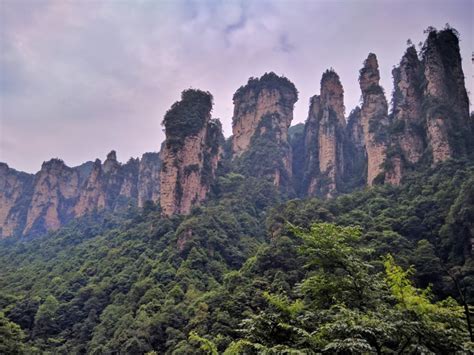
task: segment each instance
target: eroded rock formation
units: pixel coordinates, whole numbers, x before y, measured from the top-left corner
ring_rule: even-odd
[[[238,89],[233,98],[234,104],[232,148],[234,159],[240,159],[240,170],[245,174],[260,177],[270,177],[277,187],[287,188],[291,185],[292,167],[292,159],[290,146],[288,142],[288,129],[293,118],[293,109],[298,96],[295,86],[286,78],[277,76],[274,72],[264,74],[261,78],[250,78],[247,84]],[[262,155],[266,156],[262,160]]]
[[[394,80],[393,109],[394,128],[392,140],[396,140],[400,148],[404,160],[411,164],[415,164],[419,162],[424,152],[425,138],[423,133],[422,96],[422,65],[418,58],[416,50],[414,46],[410,46],[402,58],[399,66],[393,69],[392,73]]]
[[[187,90],[182,93],[181,101],[176,102],[166,114],[164,120],[166,139],[165,144],[161,152],[162,169],[160,180],[161,189],[160,194],[160,203],[164,216],[175,214],[188,214],[194,205],[198,205],[205,199],[215,174],[220,154],[220,145],[223,138],[220,122],[216,120],[211,120],[212,100],[211,94],[198,90]]]
[[[428,142],[432,155],[433,164],[452,157],[464,155],[472,148],[472,134],[469,119],[469,103],[464,80],[464,75],[462,70],[458,36],[454,30],[449,28],[441,31],[430,30],[423,49],[423,59],[425,84],[424,93],[424,111],[426,122]]]
[[[361,120],[364,132],[364,137],[367,155],[367,183],[369,186],[373,185],[375,179],[385,172],[383,166],[385,161],[388,142],[388,127],[389,123],[388,112],[388,105],[382,88],[379,84],[380,78],[376,54],[370,53],[364,63],[364,67],[360,71],[359,82],[362,93]]]
[[[344,165],[343,151],[344,131],[346,125],[344,115],[343,89],[339,77],[333,70],[328,70],[322,75],[320,94],[311,98],[311,103],[308,117],[305,128],[306,171],[305,182],[307,195],[313,196],[320,195],[328,197],[332,195],[336,190],[343,173]]]
[[[4,164],[0,164],[0,239],[16,235],[40,234],[57,229],[74,218],[96,211],[104,209],[112,211],[126,208],[129,204],[133,205],[142,204],[148,200],[157,202],[159,193],[159,158],[158,153],[146,153],[142,159],[131,159],[125,164],[121,164],[117,161],[115,152],[111,151],[103,164],[97,159],[94,163],[89,162],[73,168],[66,166],[62,160],[56,159],[43,163],[41,170],[35,175],[18,172]]]
[[[390,146],[387,158],[385,183],[399,184],[406,171],[415,169],[419,163],[429,163],[434,164],[452,158],[457,158],[468,154],[472,147],[472,129],[469,121],[468,100],[461,63],[457,33],[448,27],[440,32],[430,28],[428,36],[421,53],[421,61],[413,45],[408,48],[399,65],[392,72],[394,80],[393,105],[393,122],[390,128]]]
[[[17,233],[19,226],[23,225],[31,198],[31,188],[33,185],[34,175],[16,171],[16,170],[9,168],[8,165],[4,163],[0,163],[0,237],[9,237]]]
[[[144,153],[139,163],[138,182],[137,188],[138,192],[138,206],[143,207],[147,201],[151,201],[155,202],[159,201],[160,187],[160,181],[161,161],[158,153]]]
[[[74,203],[81,185],[79,173],[77,170],[67,167],[62,160],[56,159],[43,163],[41,170],[35,176],[33,195],[27,213],[26,224],[22,233],[27,234],[33,229],[39,232],[45,232],[49,230],[56,230],[62,225],[62,221],[74,214],[73,209]]]
[[[362,93],[362,104],[351,112],[346,122],[344,115],[344,91],[337,74],[331,70],[324,73],[321,80],[320,94],[312,97],[306,124],[293,130],[290,144],[288,134],[298,93],[295,87],[288,79],[269,72],[260,78],[252,78],[234,94],[233,134],[226,148],[222,171],[232,171],[248,176],[269,179],[287,195],[328,197],[376,183],[400,184],[403,177],[408,171],[449,159],[470,156],[474,147],[474,121],[469,115],[469,104],[462,70],[458,36],[455,30],[447,28],[439,32],[431,28],[420,54],[411,45],[394,71],[393,111],[389,116],[387,101],[381,86],[376,54],[369,54],[360,73],[359,82]],[[101,210],[115,211],[134,205],[142,207],[149,201],[160,203],[164,215],[185,214],[206,198],[224,152],[224,141],[220,121],[211,119],[212,95],[199,90],[186,90],[165,116],[166,139],[160,153],[145,153],[141,159],[131,159],[125,164],[118,163],[115,151],[110,152],[103,164],[99,159],[71,169],[58,158],[45,162],[37,175],[21,173],[0,162],[0,238],[41,233],[59,228],[71,219]]]

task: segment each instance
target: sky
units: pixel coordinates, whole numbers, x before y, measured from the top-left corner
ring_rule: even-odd
[[[285,76],[295,84],[299,92],[299,100],[295,106],[293,125],[305,121],[310,97],[319,93],[321,74],[331,67],[339,74],[345,91],[346,116],[360,101],[358,72],[369,52],[377,53],[381,74],[381,83],[389,99],[393,87],[391,71],[405,51],[407,38],[416,44],[425,39],[423,32],[429,25],[441,29],[448,23],[460,32],[462,57],[467,89],[471,91],[473,80],[471,57],[474,48],[473,25],[473,0],[368,0],[204,1],[181,0],[167,1],[135,0],[0,0],[0,160],[18,170],[34,173],[40,169],[42,162],[54,158],[61,158],[71,167],[99,157],[102,161],[110,150],[116,150],[118,159],[123,162],[149,151],[158,151],[164,136],[161,122],[165,113],[186,88],[196,88],[209,91],[214,95],[213,116],[221,119],[226,137],[231,136],[232,94],[251,77],[258,77],[269,71]]]

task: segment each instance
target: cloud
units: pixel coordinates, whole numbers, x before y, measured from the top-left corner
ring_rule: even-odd
[[[232,94],[251,76],[259,76],[270,70],[284,75],[294,82],[300,92],[300,100],[295,107],[295,122],[303,122],[306,117],[309,97],[319,92],[319,83],[322,72],[331,66],[338,72],[344,85],[346,106],[350,110],[358,103],[360,94],[357,78],[362,62],[370,50],[378,54],[383,84],[387,93],[391,92],[391,67],[398,62],[405,48],[406,39],[410,38],[416,43],[423,39],[423,29],[430,25],[442,27],[447,21],[461,32],[463,56],[468,60],[472,49],[471,1],[416,1],[404,2],[363,0],[329,1],[147,1],[120,2],[109,0],[84,2],[19,0],[3,0],[0,4],[0,96],[0,160],[16,168],[32,172],[38,170],[43,160],[58,156],[71,165],[104,156],[114,148],[123,160],[150,151],[157,151],[164,136],[160,124],[165,111],[179,98],[182,90],[191,87],[209,90],[215,97],[214,116],[221,118],[227,136],[231,134]],[[472,77],[467,60],[464,65],[469,87]]]

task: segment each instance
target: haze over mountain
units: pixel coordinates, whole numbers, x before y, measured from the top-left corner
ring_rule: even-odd
[[[472,86],[472,68],[470,61],[473,40],[472,21],[472,1],[365,1],[343,2],[321,1],[294,1],[222,2],[212,1],[126,2],[118,3],[110,1],[91,2],[86,7],[74,2],[6,1],[0,2],[0,28],[1,40],[0,63],[0,160],[17,169],[32,173],[38,171],[43,161],[56,157],[64,159],[69,166],[74,166],[116,150],[119,160],[124,161],[148,151],[158,151],[164,136],[160,122],[166,111],[179,97],[182,90],[191,87],[210,91],[214,96],[213,117],[221,117],[225,136],[231,135],[232,95],[246,78],[272,71],[289,78],[299,90],[299,99],[295,106],[293,125],[307,118],[309,98],[318,91],[321,73],[332,66],[338,73],[345,92],[346,117],[359,102],[358,70],[369,52],[377,53],[381,76],[381,85],[389,97],[392,89],[391,69],[406,48],[405,41],[409,38],[416,44],[424,39],[423,30],[431,25],[441,29],[447,21],[461,33],[461,52],[468,91]]]

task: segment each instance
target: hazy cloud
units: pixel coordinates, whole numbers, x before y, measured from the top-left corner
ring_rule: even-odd
[[[300,99],[295,108],[295,123],[305,121],[309,97],[317,93],[322,72],[332,66],[339,74],[344,86],[347,112],[358,104],[360,95],[357,79],[362,62],[370,51],[378,54],[384,88],[388,96],[392,90],[391,69],[400,59],[409,37],[416,43],[424,39],[423,30],[430,25],[441,28],[447,21],[461,33],[464,70],[470,87],[472,80],[472,67],[469,61],[473,47],[472,20],[472,1],[377,1],[373,0],[317,1],[122,1],[106,0],[67,1],[1,0],[0,5],[0,159],[15,168],[32,172],[38,170],[42,162],[53,157],[63,158],[70,166],[105,155],[112,149],[116,149],[121,160],[150,151],[157,151],[163,138],[161,123],[164,114],[184,89],[192,87],[210,91],[215,97],[214,117],[221,117],[227,137],[231,134],[232,94],[252,76],[259,76],[268,70],[284,75],[294,82],[300,92]]]

